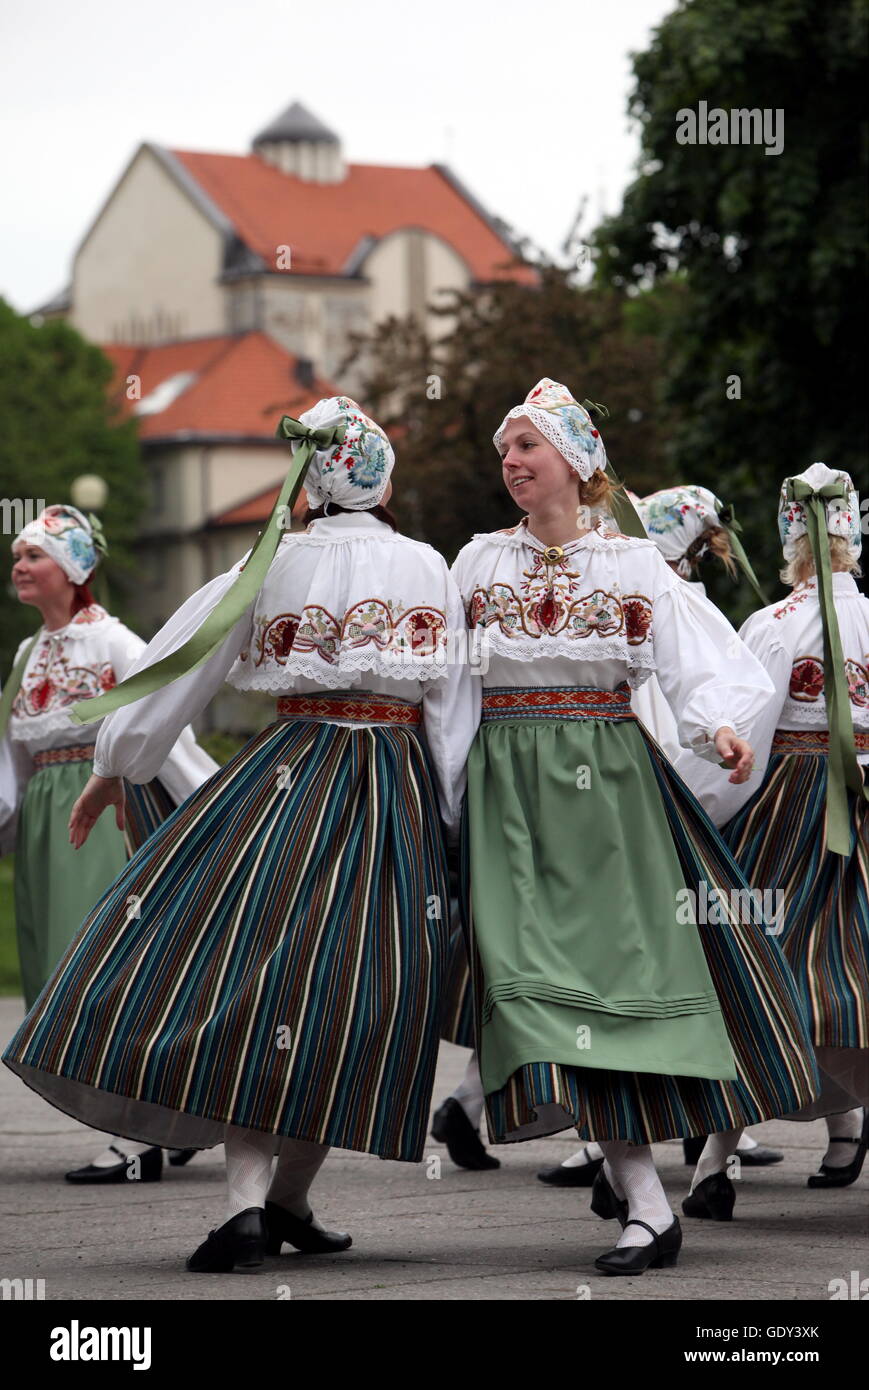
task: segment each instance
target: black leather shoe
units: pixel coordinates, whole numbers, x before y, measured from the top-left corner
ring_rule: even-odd
[[[661,1234],[656,1233],[652,1227],[641,1220],[633,1219],[625,1224],[638,1224],[651,1233],[653,1239],[648,1245],[614,1248],[596,1259],[595,1266],[605,1274],[627,1276],[641,1274],[648,1268],[660,1268],[676,1266],[682,1243],[682,1234],[679,1219],[674,1217],[673,1223]]]
[[[352,1244],[352,1237],[345,1232],[323,1231],[311,1227],[313,1213],[306,1219],[298,1218],[274,1203],[267,1201],[265,1209],[267,1232],[266,1254],[280,1255],[282,1242],[287,1242],[303,1253],[337,1253],[348,1249]]]
[[[431,1133],[436,1140],[445,1144],[451,1159],[457,1166],[473,1171],[500,1168],[500,1161],[488,1153],[459,1102],[450,1096],[436,1111],[433,1120]]]
[[[601,1218],[606,1220],[616,1218],[624,1229],[628,1219],[628,1202],[624,1199],[618,1199],[604,1172],[602,1166],[593,1182],[590,1207],[592,1211]]]
[[[241,1268],[254,1268],[263,1265],[267,1233],[264,1213],[261,1208],[251,1207],[238,1214],[219,1228],[212,1230],[207,1238],[187,1260],[186,1269],[192,1272],[231,1272],[237,1266]]]
[[[832,1141],[839,1143],[846,1143],[857,1146],[854,1158],[849,1165],[838,1167],[832,1167],[822,1162],[818,1172],[807,1179],[807,1186],[811,1188],[841,1188],[852,1184],[860,1175],[869,1145],[869,1107],[865,1111],[861,1137]]]
[[[754,1148],[749,1150],[736,1149],[735,1154],[741,1166],[769,1166],[783,1161],[784,1154],[766,1146],[758,1145]]]
[[[541,1170],[537,1173],[537,1177],[541,1182],[558,1187],[574,1188],[579,1187],[591,1187],[598,1172],[602,1169],[604,1159],[587,1160],[584,1164],[567,1167],[561,1164]]]
[[[68,1171],[65,1175],[65,1180],[71,1183],[84,1184],[106,1184],[124,1182],[151,1182],[160,1181],[162,1174],[162,1150],[158,1147],[152,1147],[135,1156],[127,1156],[113,1145],[109,1145],[110,1149],[118,1155],[119,1163],[106,1166],[97,1166],[90,1164],[78,1169]],[[138,1170],[138,1177],[133,1176]]]
[[[700,1218],[707,1218],[718,1221],[731,1221],[736,1197],[734,1185],[724,1172],[717,1172],[704,1179],[682,1202],[683,1213],[689,1216]]]
[[[171,1149],[167,1151],[169,1164],[180,1167],[185,1165],[194,1157],[198,1150],[191,1148],[184,1148],[182,1149]]]

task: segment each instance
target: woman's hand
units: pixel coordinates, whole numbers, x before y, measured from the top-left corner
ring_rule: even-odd
[[[73,806],[69,822],[70,842],[77,850],[85,843],[97,819],[107,806],[114,804],[116,824],[119,830],[123,830],[125,822],[124,814],[125,794],[121,777],[105,778],[92,774],[85,788]]]
[[[724,766],[733,768],[728,781],[735,784],[745,783],[754,768],[754,752],[747,741],[738,737],[733,729],[724,725],[716,733],[714,739],[715,745]]]

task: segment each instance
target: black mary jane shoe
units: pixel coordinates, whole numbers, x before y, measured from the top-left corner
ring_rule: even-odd
[[[601,1166],[593,1182],[590,1206],[592,1211],[602,1219],[617,1219],[623,1228],[628,1222],[628,1202],[624,1199],[618,1199]]]
[[[818,1172],[807,1179],[807,1187],[812,1188],[840,1188],[853,1184],[859,1176],[863,1166],[869,1142],[869,1107],[864,1112],[864,1120],[860,1138],[837,1139],[830,1142],[853,1144],[857,1146],[854,1158],[850,1164],[837,1167],[831,1166],[822,1162]]]
[[[352,1245],[352,1237],[345,1232],[325,1231],[312,1227],[313,1213],[304,1219],[295,1216],[274,1203],[267,1201],[265,1211],[267,1234],[266,1253],[270,1255],[280,1255],[283,1240],[287,1242],[304,1254],[338,1253],[347,1249]]]
[[[172,1168],[184,1168],[185,1163],[189,1163],[195,1154],[199,1154],[198,1148],[170,1148],[167,1152]]]
[[[658,1234],[651,1226],[641,1220],[631,1219],[626,1224],[636,1224],[649,1231],[653,1238],[651,1242],[643,1246],[616,1247],[596,1259],[595,1267],[605,1274],[627,1276],[642,1274],[646,1269],[672,1267],[676,1265],[682,1242],[682,1232],[678,1218],[674,1217],[673,1223],[662,1233]]]
[[[467,1170],[476,1171],[500,1168],[500,1161],[488,1153],[462,1107],[453,1097],[449,1097],[434,1114],[431,1133],[434,1139],[446,1145],[449,1155],[454,1164]]]
[[[723,1222],[732,1220],[736,1193],[732,1182],[724,1172],[716,1172],[700,1182],[682,1202],[683,1213],[692,1217],[710,1219]]]
[[[741,1166],[769,1166],[783,1161],[784,1154],[767,1146],[757,1144],[755,1148],[747,1150],[736,1149],[735,1155]]]
[[[242,1211],[222,1226],[211,1231],[208,1237],[186,1261],[186,1269],[191,1272],[230,1273],[236,1267],[243,1269],[254,1268],[263,1265],[266,1246],[267,1232],[264,1212],[261,1208],[253,1207]]]
[[[604,1159],[593,1159],[579,1165],[567,1166],[560,1164],[540,1170],[537,1174],[537,1179],[548,1185],[565,1188],[591,1187],[598,1172],[602,1169]]]
[[[162,1175],[162,1150],[158,1147],[151,1147],[140,1154],[127,1156],[113,1145],[109,1145],[110,1150],[118,1155],[119,1160],[116,1164],[101,1166],[90,1164],[78,1169],[66,1172],[64,1180],[76,1184],[108,1184],[126,1182],[155,1182],[160,1180]]]

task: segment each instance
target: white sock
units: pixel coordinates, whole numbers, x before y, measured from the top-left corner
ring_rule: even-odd
[[[617,1196],[627,1198],[629,1220],[642,1220],[660,1235],[673,1223],[674,1217],[655,1168],[650,1145],[638,1146],[622,1141],[601,1141],[600,1147],[605,1157],[605,1172]],[[629,1225],[623,1231],[616,1248],[647,1245],[652,1239],[650,1233],[641,1226]]]
[[[479,1129],[484,1105],[484,1092],[476,1052],[472,1052],[463,1078],[451,1096],[461,1105],[469,1121],[475,1129]]]
[[[568,1168],[582,1167],[603,1157],[603,1151],[597,1143],[592,1141],[562,1162],[561,1166]]]
[[[829,1140],[828,1147],[822,1162],[830,1167],[847,1166],[853,1161],[856,1151],[856,1144],[836,1142],[838,1140],[860,1138],[863,1122],[863,1107],[857,1107],[849,1111],[826,1117]]]
[[[122,1159],[142,1154],[152,1146],[142,1143],[121,1138],[116,1136],[108,1146],[101,1151],[91,1162],[94,1167],[108,1167],[117,1165]]]
[[[702,1152],[693,1176],[690,1190],[693,1192],[697,1184],[716,1173],[727,1171],[728,1163],[732,1155],[736,1154],[742,1129],[736,1128],[710,1135]]]
[[[288,1138],[281,1140],[274,1172],[267,1194],[267,1199],[303,1220],[312,1215],[307,1194],[314,1179],[330,1150],[329,1146]],[[310,1223],[316,1229],[322,1229],[315,1220]]]
[[[252,1207],[264,1208],[271,1177],[272,1162],[277,1141],[275,1135],[234,1126],[226,1125],[224,1140],[228,1194],[225,1221]]]

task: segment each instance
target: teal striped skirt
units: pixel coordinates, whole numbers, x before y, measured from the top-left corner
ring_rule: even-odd
[[[225,1123],[402,1160],[421,1160],[435,1070],[447,941],[448,885],[442,833],[428,756],[414,726],[346,727],[319,720],[284,719],[267,727],[169,817],[144,844],[89,915],[47,987],[3,1055],[5,1063],[55,1106],[96,1128],[165,1147],[209,1147],[222,1141]]]
[[[744,874],[751,884],[783,894],[782,928],[779,939],[802,996],[816,1047],[869,1049],[869,804],[848,791],[852,844],[848,856],[826,852],[827,755],[813,730],[777,734],[763,783],[754,796],[722,832]]]
[[[483,721],[469,759],[465,828],[466,905],[477,1032],[490,1135],[494,1142],[515,1142],[576,1126],[581,1137],[646,1143],[751,1124],[797,1109],[817,1095],[818,1077],[800,998],[786,961],[733,858],[702,808],[630,712],[629,692],[505,688],[484,694]]]

